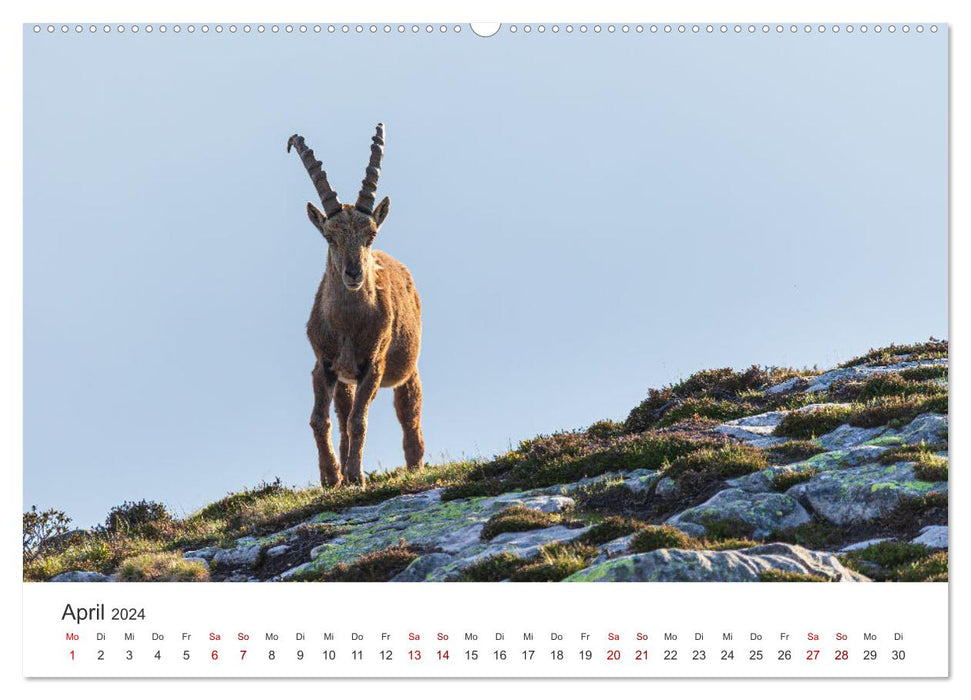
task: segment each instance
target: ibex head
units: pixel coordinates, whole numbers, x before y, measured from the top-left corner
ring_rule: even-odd
[[[295,147],[317,190],[324,212],[311,203],[307,202],[307,213],[310,220],[329,243],[331,263],[347,288],[355,292],[363,286],[366,274],[372,263],[371,247],[379,228],[386,218],[390,209],[390,201],[387,196],[375,207],[375,195],[384,148],[384,124],[378,124],[372,142],[370,159],[356,204],[352,205],[339,203],[336,192],[330,187],[320,161],[316,160],[312,149],[307,147],[302,136],[294,135],[288,140],[287,149]]]

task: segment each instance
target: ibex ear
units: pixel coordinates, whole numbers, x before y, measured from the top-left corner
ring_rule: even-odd
[[[307,204],[307,213],[310,220],[323,236],[330,242],[330,237],[325,228],[326,216],[321,212],[309,201]]]
[[[374,209],[373,216],[378,226],[381,226],[383,222],[388,216],[390,209],[390,201],[389,197],[384,197]]]

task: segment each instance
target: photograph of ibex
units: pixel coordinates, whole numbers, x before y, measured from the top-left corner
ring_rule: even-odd
[[[379,230],[390,212],[390,199],[385,196],[375,208],[375,198],[385,147],[385,126],[379,123],[371,145],[371,156],[356,204],[341,204],[313,150],[306,146],[303,136],[293,135],[286,148],[295,147],[318,193],[324,212],[308,201],[307,216],[326,241],[328,247],[325,270],[307,326],[307,334],[317,359],[313,371],[314,406],[310,421],[318,448],[321,485],[363,484],[362,460],[369,406],[380,388],[393,388],[395,409],[402,428],[405,461],[408,468],[420,467],[424,451],[421,424],[422,391],[417,365],[421,341],[421,302],[408,268],[390,256],[372,248]],[[330,410],[333,402],[340,434],[339,465],[332,445]]]
[[[949,545],[948,31],[921,32],[658,31],[634,25],[501,27],[489,38],[460,27],[378,25],[343,31],[24,32],[24,579],[32,581],[590,582],[613,581],[945,581]]]

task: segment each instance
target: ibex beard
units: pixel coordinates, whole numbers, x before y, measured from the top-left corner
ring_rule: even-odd
[[[384,146],[384,126],[380,123],[372,140],[370,160],[356,204],[340,204],[320,163],[298,134],[289,139],[286,150],[295,147],[316,188],[324,211],[307,202],[307,216],[328,243],[326,266],[307,325],[307,334],[316,357],[312,380],[315,400],[310,423],[317,444],[321,485],[335,487],[342,483],[363,484],[362,461],[369,406],[381,387],[394,388],[394,406],[403,431],[403,449],[408,468],[421,466],[425,446],[420,428],[422,392],[417,366],[421,337],[421,302],[408,268],[390,256],[372,248],[377,232],[390,213],[390,200],[386,197],[374,205]],[[330,403],[335,406],[340,436],[340,460],[335,453],[331,440]]]

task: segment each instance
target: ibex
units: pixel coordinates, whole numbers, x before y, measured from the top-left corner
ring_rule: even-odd
[[[390,202],[387,196],[375,207],[374,202],[384,147],[384,125],[379,123],[372,141],[370,161],[355,205],[340,204],[321,164],[299,134],[288,140],[287,151],[295,147],[318,193],[324,213],[308,201],[306,214],[328,243],[326,267],[307,326],[307,334],[317,360],[311,376],[315,399],[310,421],[318,449],[321,485],[336,486],[343,482],[363,484],[362,461],[369,406],[381,387],[394,388],[394,406],[404,434],[403,445],[407,467],[416,468],[422,464],[424,445],[420,423],[422,392],[417,366],[421,335],[421,302],[408,269],[392,257],[371,247],[378,231],[389,214]],[[340,433],[340,465],[331,442],[330,404],[334,400]]]

